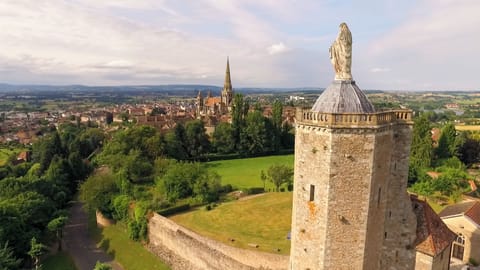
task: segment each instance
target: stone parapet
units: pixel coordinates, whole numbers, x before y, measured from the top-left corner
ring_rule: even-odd
[[[392,124],[413,124],[412,117],[412,110],[394,110],[382,112],[370,113],[330,113],[314,112],[309,109],[297,108],[296,113],[296,123],[303,125],[310,125],[326,127],[377,127]]]

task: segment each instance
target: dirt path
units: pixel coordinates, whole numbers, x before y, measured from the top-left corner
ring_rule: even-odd
[[[97,248],[94,240],[90,238],[87,229],[88,221],[88,217],[85,211],[84,211],[80,202],[76,201],[70,210],[70,216],[68,224],[65,226],[64,230],[63,247],[72,257],[78,270],[93,270],[94,267],[97,261],[108,263],[112,266],[114,270],[123,270],[123,268],[117,263],[112,260],[112,258],[101,249]]]

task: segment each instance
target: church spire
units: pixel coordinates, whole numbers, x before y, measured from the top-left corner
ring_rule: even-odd
[[[230,92],[232,91],[232,87],[230,74],[229,57],[227,57],[227,62],[225,78],[224,87],[223,91],[227,91]]]

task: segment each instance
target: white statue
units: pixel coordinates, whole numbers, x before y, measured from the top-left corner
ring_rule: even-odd
[[[335,80],[352,80],[351,70],[352,48],[352,36],[350,31],[346,23],[341,23],[339,27],[340,31],[336,39],[331,46],[329,50],[330,54],[331,64],[332,62],[335,72]]]

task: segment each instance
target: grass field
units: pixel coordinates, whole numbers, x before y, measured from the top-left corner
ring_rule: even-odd
[[[42,262],[42,269],[45,270],[77,270],[73,261],[73,260],[67,253],[63,252],[59,252],[59,253],[50,256],[46,258],[46,260]]]
[[[224,203],[209,211],[207,211],[202,207],[196,210],[172,216],[171,219],[180,224],[200,234],[208,237],[237,247],[249,249],[256,249],[247,245],[250,243],[259,245],[258,250],[269,252],[278,252],[275,250],[280,249],[280,254],[289,254],[290,250],[290,240],[285,239],[290,230],[291,224],[292,192],[287,192],[273,193],[273,192],[249,199]],[[228,240],[234,238],[234,243]]]
[[[222,185],[229,184],[237,188],[262,187],[263,183],[260,179],[260,173],[262,169],[266,173],[269,167],[274,164],[285,164],[291,166],[293,169],[294,155],[281,155],[279,156],[274,156],[240,159],[217,161],[207,163],[208,167],[218,172],[222,179]],[[274,185],[267,180],[266,189],[273,189]]]
[[[126,270],[142,270],[146,269],[153,270],[168,270],[169,268],[154,255],[144,248],[141,243],[130,240],[125,225],[121,223],[116,224],[99,230],[95,225],[90,225],[91,230],[90,230],[99,245],[111,255],[113,256],[114,260],[121,264]]]
[[[461,131],[480,131],[480,125],[456,125],[455,128],[456,130]]]

